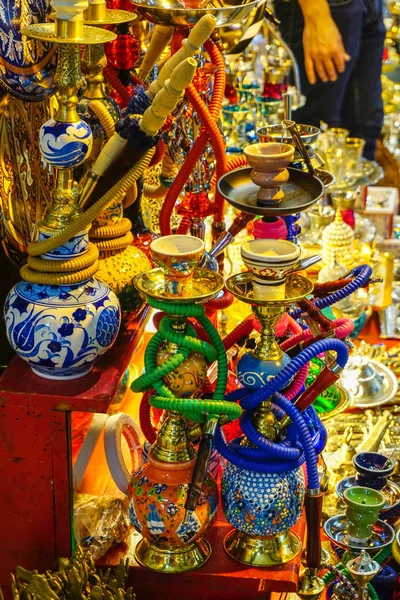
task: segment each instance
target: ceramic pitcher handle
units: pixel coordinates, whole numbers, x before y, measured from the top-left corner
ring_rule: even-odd
[[[133,419],[128,415],[124,413],[118,413],[109,417],[106,422],[104,430],[104,447],[108,466],[113,479],[118,488],[125,494],[128,488],[132,473],[136,471],[142,464],[142,451],[140,441],[140,433],[138,428]],[[128,470],[123,455],[121,441],[123,435],[128,445],[131,457],[132,468]]]
[[[310,568],[319,568],[321,564],[321,543],[320,530],[322,514],[322,509],[323,497],[321,493],[317,495],[313,496],[305,494],[305,507],[307,527],[307,541],[306,545],[307,561],[307,566]]]
[[[174,32],[174,27],[161,25],[156,25],[152,34],[149,45],[140,68],[138,75],[140,80],[144,81],[149,73],[164,50],[171,40]]]
[[[170,78],[173,71],[183,60],[194,55],[199,52],[200,48],[209,37],[213,31],[216,25],[216,18],[213,16],[208,14],[203,16],[193,28],[190,33],[187,39],[183,40],[182,45],[179,51],[172,55],[162,68],[156,80],[152,82],[149,88],[149,94],[153,96],[162,89],[162,87],[165,81]]]
[[[164,88],[157,93],[151,105],[145,112],[140,122],[140,129],[150,137],[154,136],[164,123],[166,118],[172,112],[185,88],[191,83],[197,68],[197,63],[193,58],[189,57],[179,64],[171,75],[171,79],[165,84]]]

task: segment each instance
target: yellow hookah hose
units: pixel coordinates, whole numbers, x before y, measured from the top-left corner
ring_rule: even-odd
[[[119,223],[97,227],[92,227],[90,233],[90,237],[96,239],[96,245],[98,244],[97,239],[112,238],[117,238],[125,235],[131,230],[132,224],[130,220],[124,217]]]
[[[27,263],[31,270],[52,273],[60,273],[62,272],[67,273],[84,269],[94,264],[99,257],[99,250],[93,243],[89,243],[88,249],[86,253],[80,256],[67,260],[63,260],[51,261],[32,256],[28,256]]]
[[[115,132],[115,122],[109,111],[100,100],[92,100],[89,105],[90,110],[91,109],[98,119],[105,132],[107,139],[111,138]]]
[[[392,555],[395,560],[399,565],[400,563],[400,547],[397,541],[398,540],[395,540],[392,545]]]
[[[91,278],[97,271],[99,267],[99,263],[97,259],[90,267],[71,273],[64,274],[60,273],[42,272],[38,272],[31,269],[28,265],[24,265],[20,270],[21,277],[26,281],[37,284],[52,285],[69,285],[76,284]]]
[[[120,237],[108,240],[96,240],[96,245],[100,251],[120,250],[125,248],[132,244],[133,240],[133,235],[130,230],[127,234],[122,237]]]
[[[64,229],[50,238],[36,243],[29,244],[27,249],[29,256],[39,256],[57,248],[82,231],[92,223],[107,206],[119,196],[124,194],[133,182],[137,180],[148,166],[155,151],[155,149],[151,147],[121,180],[117,183],[92,206],[84,212],[79,215],[73,222]]]

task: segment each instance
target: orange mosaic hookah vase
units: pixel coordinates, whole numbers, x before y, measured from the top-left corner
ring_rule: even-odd
[[[204,252],[204,243],[198,237],[175,235],[154,240],[150,247],[153,259],[160,267],[138,276],[135,284],[151,306],[166,313],[157,332],[150,341],[145,352],[145,373],[132,383],[133,391],[152,391],[149,401],[152,407],[164,409],[165,416],[155,442],[149,450],[148,462],[133,475],[128,491],[130,520],[143,537],[136,549],[136,559],[143,565],[153,570],[170,573],[186,572],[199,567],[210,557],[211,547],[202,537],[209,527],[216,513],[218,497],[216,482],[206,470],[213,443],[213,437],[219,422],[236,418],[241,412],[239,405],[224,402],[227,374],[227,361],[224,346],[218,333],[205,315],[202,303],[213,297],[222,289],[224,282],[218,273],[195,267]],[[218,365],[218,377],[212,399],[203,398],[203,390],[207,385],[207,367],[216,360]],[[198,339],[188,317],[196,319],[205,330],[211,343]],[[201,433],[201,440],[197,450],[190,440],[189,422],[196,425],[191,429]]]

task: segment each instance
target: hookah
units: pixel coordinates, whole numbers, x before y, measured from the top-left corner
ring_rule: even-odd
[[[217,508],[217,489],[215,481],[207,471],[214,433],[220,420],[232,420],[241,413],[240,406],[224,401],[227,373],[227,360],[225,350],[218,333],[206,316],[202,304],[216,296],[224,286],[223,278],[217,273],[196,266],[204,251],[204,241],[188,235],[170,235],[154,240],[150,246],[151,256],[159,267],[136,277],[135,284],[151,306],[165,313],[158,330],[147,346],[145,354],[145,373],[131,384],[134,391],[146,391],[141,403],[165,410],[161,427],[148,453],[148,462],[133,475],[128,492],[129,512],[132,524],[143,537],[134,554],[139,563],[153,570],[171,573],[185,572],[200,567],[209,557],[211,550],[208,543],[201,537],[211,524]],[[207,366],[216,359],[218,367],[218,375],[211,401],[207,398],[212,391],[207,378]],[[198,338],[189,318],[197,320],[208,336],[208,342]],[[197,452],[189,439],[201,438]]]
[[[56,181],[52,203],[38,227],[39,241],[28,245],[28,264],[21,269],[22,281],[12,289],[5,303],[4,314],[8,338],[13,349],[41,376],[53,378],[71,378],[80,377],[90,372],[96,359],[111,346],[118,332],[120,320],[120,307],[115,294],[101,282],[93,277],[98,268],[98,250],[88,240],[88,230],[92,223],[109,204],[127,191],[149,165],[157,139],[156,134],[175,105],[181,92],[172,92],[167,81],[141,119],[129,118],[128,122],[120,122],[119,131],[108,142],[95,162],[97,178],[81,191],[79,200],[82,205],[105,172],[108,180],[102,179],[96,190],[98,196],[84,213],[78,203],[79,192],[73,180],[72,169],[83,162],[90,151],[92,139],[90,129],[76,112],[76,92],[81,78],[79,66],[79,46],[87,42],[97,44],[113,38],[112,33],[83,25],[82,10],[87,6],[74,2],[54,2],[56,13],[55,23],[37,24],[25,29],[24,33],[45,41],[56,41],[61,48],[57,75],[60,107],[55,119],[43,124],[40,136],[40,145],[43,156],[56,170]],[[181,67],[189,72],[189,82],[197,65],[189,59]],[[112,163],[119,153],[118,168]],[[113,177],[108,177],[108,169],[112,165]]]
[[[180,169],[169,174],[171,158],[168,152],[165,156],[167,163],[162,171],[160,182],[164,189],[145,189],[145,194],[160,199],[164,198],[160,215],[160,229],[163,236],[171,233],[170,222],[172,211],[181,192],[194,170],[199,169],[200,179],[191,181],[185,207],[185,216],[178,233],[185,233],[191,226],[193,216],[196,220],[191,231],[201,236],[203,232],[202,221],[207,214],[214,214],[213,223],[213,237],[217,238],[224,229],[224,202],[217,190],[213,204],[209,200],[208,195],[212,174],[204,158],[208,153],[208,143],[212,146],[216,161],[216,178],[220,177],[228,168],[224,142],[217,124],[224,96],[226,80],[224,60],[216,44],[209,38],[214,28],[239,22],[247,17],[254,7],[258,5],[258,0],[243,3],[238,6],[208,3],[207,8],[192,2],[189,7],[176,1],[168,4],[168,10],[159,2],[139,1],[134,3],[140,14],[156,25],[173,26],[176,30],[172,43],[172,49],[178,48],[186,29],[200,22],[204,24],[204,37],[200,40],[196,40],[196,54],[202,44],[215,68],[214,80],[212,96],[207,106],[202,97],[207,88],[200,87],[200,94],[193,84],[187,89],[186,94],[191,106],[190,113],[190,120],[194,133],[198,133],[188,150],[185,160]],[[177,131],[185,132],[188,126],[186,117],[177,127]],[[191,45],[191,32],[178,53]],[[229,165],[230,169],[243,163],[236,160]],[[170,60],[174,61],[174,53]],[[197,116],[192,114],[193,109]]]
[[[239,400],[244,411],[240,423],[244,436],[227,445],[221,431],[217,431],[215,440],[216,448],[228,461],[222,481],[224,511],[228,521],[236,528],[225,538],[225,549],[234,558],[247,564],[266,566],[283,563],[294,557],[301,547],[290,528],[299,519],[304,491],[300,466],[306,460],[308,478],[305,501],[308,528],[306,573],[300,582],[299,595],[307,597],[306,590],[314,589],[321,593],[325,586],[318,576],[321,566],[321,553],[319,526],[322,504],[316,457],[323,448],[324,435],[312,441],[305,420],[307,409],[320,393],[336,381],[347,360],[348,352],[346,344],[338,339],[331,339],[330,334],[346,337],[351,331],[350,325],[332,322],[321,314],[320,310],[340,300],[368,282],[371,274],[371,268],[365,265],[352,270],[353,279],[316,285],[313,300],[308,299],[314,287],[309,281],[296,273],[299,264],[300,250],[292,242],[259,238],[242,246],[242,257],[249,271],[230,277],[227,281],[227,289],[240,300],[251,305],[261,323],[260,341],[253,354],[244,354],[238,363],[237,376],[244,387],[229,394],[227,399],[233,402]],[[245,151],[251,166],[228,173],[218,182],[219,189],[228,202],[240,210],[257,214],[292,214],[315,203],[323,193],[322,182],[306,173],[286,166],[294,156],[294,149],[283,145],[269,143],[250,146]],[[290,315],[296,319],[302,314],[309,313],[310,329],[288,338],[279,348],[275,340],[274,325],[286,306],[291,306]],[[326,353],[326,364],[322,372],[306,390],[302,392],[308,361],[322,353]],[[292,184],[287,194],[286,180]],[[319,324],[318,328],[312,327],[312,320]],[[336,359],[332,359],[332,351],[336,352]],[[292,308],[295,302],[300,308]]]
[[[137,196],[136,182],[123,198],[118,199],[97,217],[93,223],[88,238],[99,249],[99,269],[96,276],[111,288],[118,296],[123,310],[141,308],[142,304],[133,289],[133,279],[139,273],[151,268],[151,263],[141,249],[133,245],[132,222],[124,216],[124,209],[135,201]],[[115,100],[106,94],[103,71],[108,66],[104,46],[100,44],[86,47],[83,56],[83,67],[86,73],[86,88],[77,106],[78,113],[90,126],[94,135],[94,144],[89,158],[84,165],[87,169],[95,162],[105,141],[114,135],[116,122],[120,117],[120,110]],[[131,22],[137,19],[137,14],[124,10],[108,9],[105,2],[90,3],[84,14],[85,23],[94,26],[114,26]],[[176,89],[176,85],[170,81],[171,88]]]

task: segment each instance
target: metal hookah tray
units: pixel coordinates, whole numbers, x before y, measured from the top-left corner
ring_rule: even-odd
[[[200,18],[206,14],[212,15],[217,19],[216,27],[231,25],[244,21],[250,14],[253,9],[260,4],[260,0],[243,0],[242,2],[233,0],[214,0],[198,7],[192,6],[190,2],[175,0],[131,0],[132,4],[136,7],[139,13],[151,23],[177,27],[192,27],[198,22]]]
[[[256,197],[260,187],[253,183],[250,175],[252,167],[244,167],[232,171],[222,176],[217,183],[217,189],[230,205],[241,211],[262,216],[284,216],[298,213],[310,207],[321,198],[324,192],[324,186],[320,179],[300,170],[288,167],[289,177],[288,181],[281,186],[284,196],[281,202],[275,206],[261,204]]]

